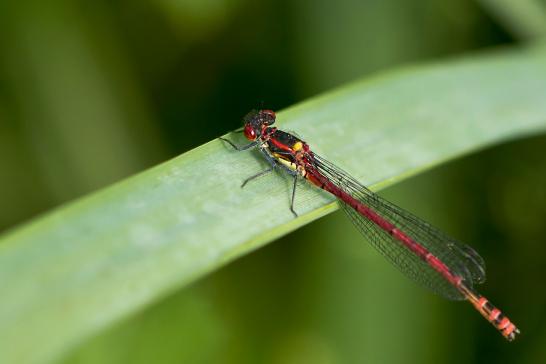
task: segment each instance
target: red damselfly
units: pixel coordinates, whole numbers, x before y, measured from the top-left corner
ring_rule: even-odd
[[[489,322],[495,326],[506,339],[512,341],[519,332],[515,325],[484,297],[477,292],[473,286],[485,282],[485,265],[483,259],[471,247],[459,242],[412,214],[378,196],[338,167],[311,151],[307,143],[292,134],[280,130],[272,126],[277,116],[272,110],[253,110],[244,117],[243,134],[251,142],[241,148],[225,138],[220,138],[238,150],[259,149],[269,163],[269,168],[246,179],[241,186],[279,167],[293,177],[293,186],[291,198],[290,209],[295,216],[294,201],[298,178],[302,178],[337,197],[343,210],[347,213],[354,224],[369,241],[390,261],[406,275],[440,295],[451,300],[468,300]]]

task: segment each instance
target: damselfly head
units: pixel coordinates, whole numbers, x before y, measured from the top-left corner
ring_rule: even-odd
[[[244,134],[246,138],[250,140],[254,140],[258,138],[262,133],[263,129],[273,124],[275,121],[276,116],[274,111],[270,110],[251,110],[244,118]]]
[[[275,122],[276,116],[275,112],[272,110],[265,109],[259,111],[259,114],[261,118],[263,123],[267,125],[271,125]]]

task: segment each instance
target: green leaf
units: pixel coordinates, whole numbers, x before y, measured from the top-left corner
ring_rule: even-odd
[[[176,158],[115,185],[57,209],[3,236],[0,243],[0,363],[43,363],[57,358],[88,336],[230,261],[336,209],[334,198],[304,183],[299,186],[296,205],[300,217],[294,218],[289,210],[290,181],[281,175],[264,176],[241,189],[240,184],[247,177],[267,167],[255,152],[236,152],[216,139]],[[392,72],[346,86],[278,113],[278,126],[297,132],[319,153],[339,165],[364,183],[378,189],[446,161],[508,139],[541,132],[546,129],[546,53],[543,49],[507,51]],[[232,140],[244,144],[240,134],[233,134]]]

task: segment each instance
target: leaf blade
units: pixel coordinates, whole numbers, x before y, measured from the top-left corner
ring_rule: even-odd
[[[3,236],[0,245],[0,287],[4,295],[0,309],[0,362],[40,363],[56,358],[87,336],[214,269],[336,209],[334,198],[309,186],[299,186],[297,201],[300,218],[294,219],[288,208],[290,182],[278,175],[263,177],[240,190],[240,182],[266,166],[252,152],[237,153],[215,140],[131,178],[60,208]],[[541,132],[546,129],[546,106],[542,100],[546,90],[546,53],[541,49],[526,52],[506,51],[439,64],[410,68],[349,85],[281,112],[278,117],[280,127],[298,132],[315,150],[376,189],[459,156],[514,137]]]

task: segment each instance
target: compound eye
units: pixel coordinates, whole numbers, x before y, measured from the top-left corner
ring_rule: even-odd
[[[256,133],[253,127],[252,126],[247,124],[244,129],[244,136],[249,140],[255,140],[256,138]]]

